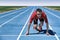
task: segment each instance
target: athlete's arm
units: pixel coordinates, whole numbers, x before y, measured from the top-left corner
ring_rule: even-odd
[[[29,21],[28,25],[28,29],[26,35],[29,35],[29,32],[31,24],[34,18],[34,17],[33,13]]]
[[[31,23],[28,23],[28,29],[26,35],[29,35],[29,32]]]
[[[48,29],[49,27],[47,22],[46,24],[46,28],[47,26],[46,33],[48,33]]]
[[[48,30],[49,26],[47,16],[45,16],[45,21],[47,30],[46,28],[46,34],[49,35]]]
[[[28,29],[26,35],[29,35],[29,32],[32,21],[32,19],[30,19],[30,22],[28,24]]]

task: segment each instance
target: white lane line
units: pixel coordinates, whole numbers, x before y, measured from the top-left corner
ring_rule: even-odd
[[[58,16],[49,11],[45,9],[48,13],[60,19],[60,16]]]
[[[19,40],[19,38],[20,38],[22,33],[26,26],[33,12],[34,8],[33,7],[32,11],[27,20],[20,33],[19,32],[19,37],[18,35],[17,40]]]
[[[1,13],[0,14],[4,14],[5,12],[5,14],[9,12],[13,11],[15,10],[12,10],[8,11]]]
[[[59,40],[59,36],[58,38],[57,34],[53,35],[55,36],[57,40]],[[51,26],[49,24],[49,28],[52,30],[53,30]]]
[[[0,25],[0,27],[1,27],[7,23],[11,21],[15,18],[16,18],[24,13],[30,9],[28,9],[23,12],[12,18],[5,22]]]
[[[1,36],[19,36],[17,35],[0,35]]]
[[[17,12],[13,12],[12,13],[1,16],[0,17],[1,18],[2,18],[9,15],[14,14]],[[20,11],[16,11],[18,12]]]
[[[14,14],[17,12],[20,12],[16,10],[16,11],[5,15],[1,16],[0,17],[1,18],[2,18],[9,15]],[[18,10],[19,10],[19,9],[18,8]],[[21,9],[21,11],[22,11],[22,10]]]
[[[59,36],[58,38],[57,34],[55,34],[56,39],[59,40]]]
[[[59,10],[56,10],[51,8],[45,7],[45,8],[58,12],[60,12]]]
[[[2,18],[9,15],[14,14],[17,12],[13,12],[12,13],[1,16],[0,17],[1,18]],[[20,11],[16,11],[18,12]]]
[[[45,36],[50,37],[54,36],[53,37],[55,36],[51,35],[49,36],[45,35],[20,35],[25,37],[26,36],[32,37],[30,36],[34,37],[35,36],[44,36],[47,37]],[[0,35],[1,36],[19,36],[17,35]]]
[[[60,19],[60,17],[47,10],[46,10],[48,13]],[[59,36],[58,38],[57,34],[55,34],[56,39],[59,40]],[[52,30],[53,30],[51,26],[49,24],[49,28]]]
[[[8,13],[12,11],[18,10],[26,7],[24,7],[17,9],[8,11],[1,13],[0,14],[4,14]]]
[[[33,36],[33,37],[38,36],[42,36],[49,37],[54,35],[48,35],[50,36],[44,35],[20,35],[23,36],[31,36],[29,37]]]

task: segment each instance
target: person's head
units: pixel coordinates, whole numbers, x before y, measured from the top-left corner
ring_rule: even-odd
[[[37,10],[36,8],[37,15],[40,19],[42,12],[42,10],[38,8]]]

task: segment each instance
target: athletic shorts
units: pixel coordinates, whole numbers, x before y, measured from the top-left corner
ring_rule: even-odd
[[[34,24],[38,24],[38,19],[35,19],[34,22]],[[44,21],[43,17],[41,20],[40,18],[40,22],[44,22]]]

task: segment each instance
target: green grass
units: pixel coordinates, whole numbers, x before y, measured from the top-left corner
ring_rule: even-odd
[[[0,6],[0,12],[11,11],[9,10],[14,10],[25,7],[27,6]]]
[[[60,6],[45,6],[45,7],[53,9],[58,10],[60,11]]]

